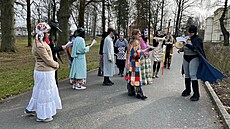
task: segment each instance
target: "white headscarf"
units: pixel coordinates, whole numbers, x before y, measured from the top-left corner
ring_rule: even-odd
[[[38,41],[43,42],[44,34],[44,33],[49,32],[51,28],[47,23],[43,22],[41,23],[39,23],[36,27],[35,32],[36,34],[35,39],[40,40]]]

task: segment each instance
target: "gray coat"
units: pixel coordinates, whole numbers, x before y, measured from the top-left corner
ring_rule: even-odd
[[[104,64],[103,62],[104,66],[103,68],[104,72],[104,76],[108,76],[111,77],[115,74],[114,63],[114,47],[112,38],[111,38],[109,34],[105,39],[104,42],[103,50],[104,60]],[[113,62],[108,61],[110,60]]]

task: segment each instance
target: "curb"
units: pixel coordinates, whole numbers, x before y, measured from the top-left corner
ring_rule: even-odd
[[[97,68],[87,71],[87,74],[95,71],[99,69]],[[59,83],[69,80],[69,78],[65,78],[67,79],[63,79],[57,82],[59,82]]]
[[[221,117],[222,121],[223,119],[224,128],[226,129],[230,129],[230,116],[224,107],[222,103],[212,87],[211,87],[210,83],[206,81],[205,84],[205,88],[212,100],[212,101],[216,108],[218,113]]]
[[[21,93],[17,95],[6,98],[7,99],[0,100],[0,104],[2,104],[9,101],[13,99],[24,95],[32,91],[33,90],[28,90],[28,91]],[[95,71],[99,69],[97,68],[87,71],[87,73],[90,73]],[[69,78],[65,78],[67,79],[63,79],[57,82],[59,82],[59,83],[69,80]]]

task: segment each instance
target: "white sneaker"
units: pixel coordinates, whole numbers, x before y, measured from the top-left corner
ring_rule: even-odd
[[[86,87],[79,85],[78,85],[74,88],[77,90],[82,90],[86,89]]]
[[[72,87],[72,89],[75,89],[76,85],[77,84],[73,84]]]
[[[39,122],[49,122],[53,120],[52,116],[51,118],[42,119],[36,118],[36,121]]]

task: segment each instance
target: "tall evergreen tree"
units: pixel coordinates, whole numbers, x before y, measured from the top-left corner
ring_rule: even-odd
[[[117,0],[115,3],[115,7],[114,9],[116,10],[117,20],[117,24],[118,32],[122,31],[126,31],[128,26],[127,24],[129,19],[128,19],[129,17],[128,16],[129,12],[128,11],[129,9],[128,0]]]

